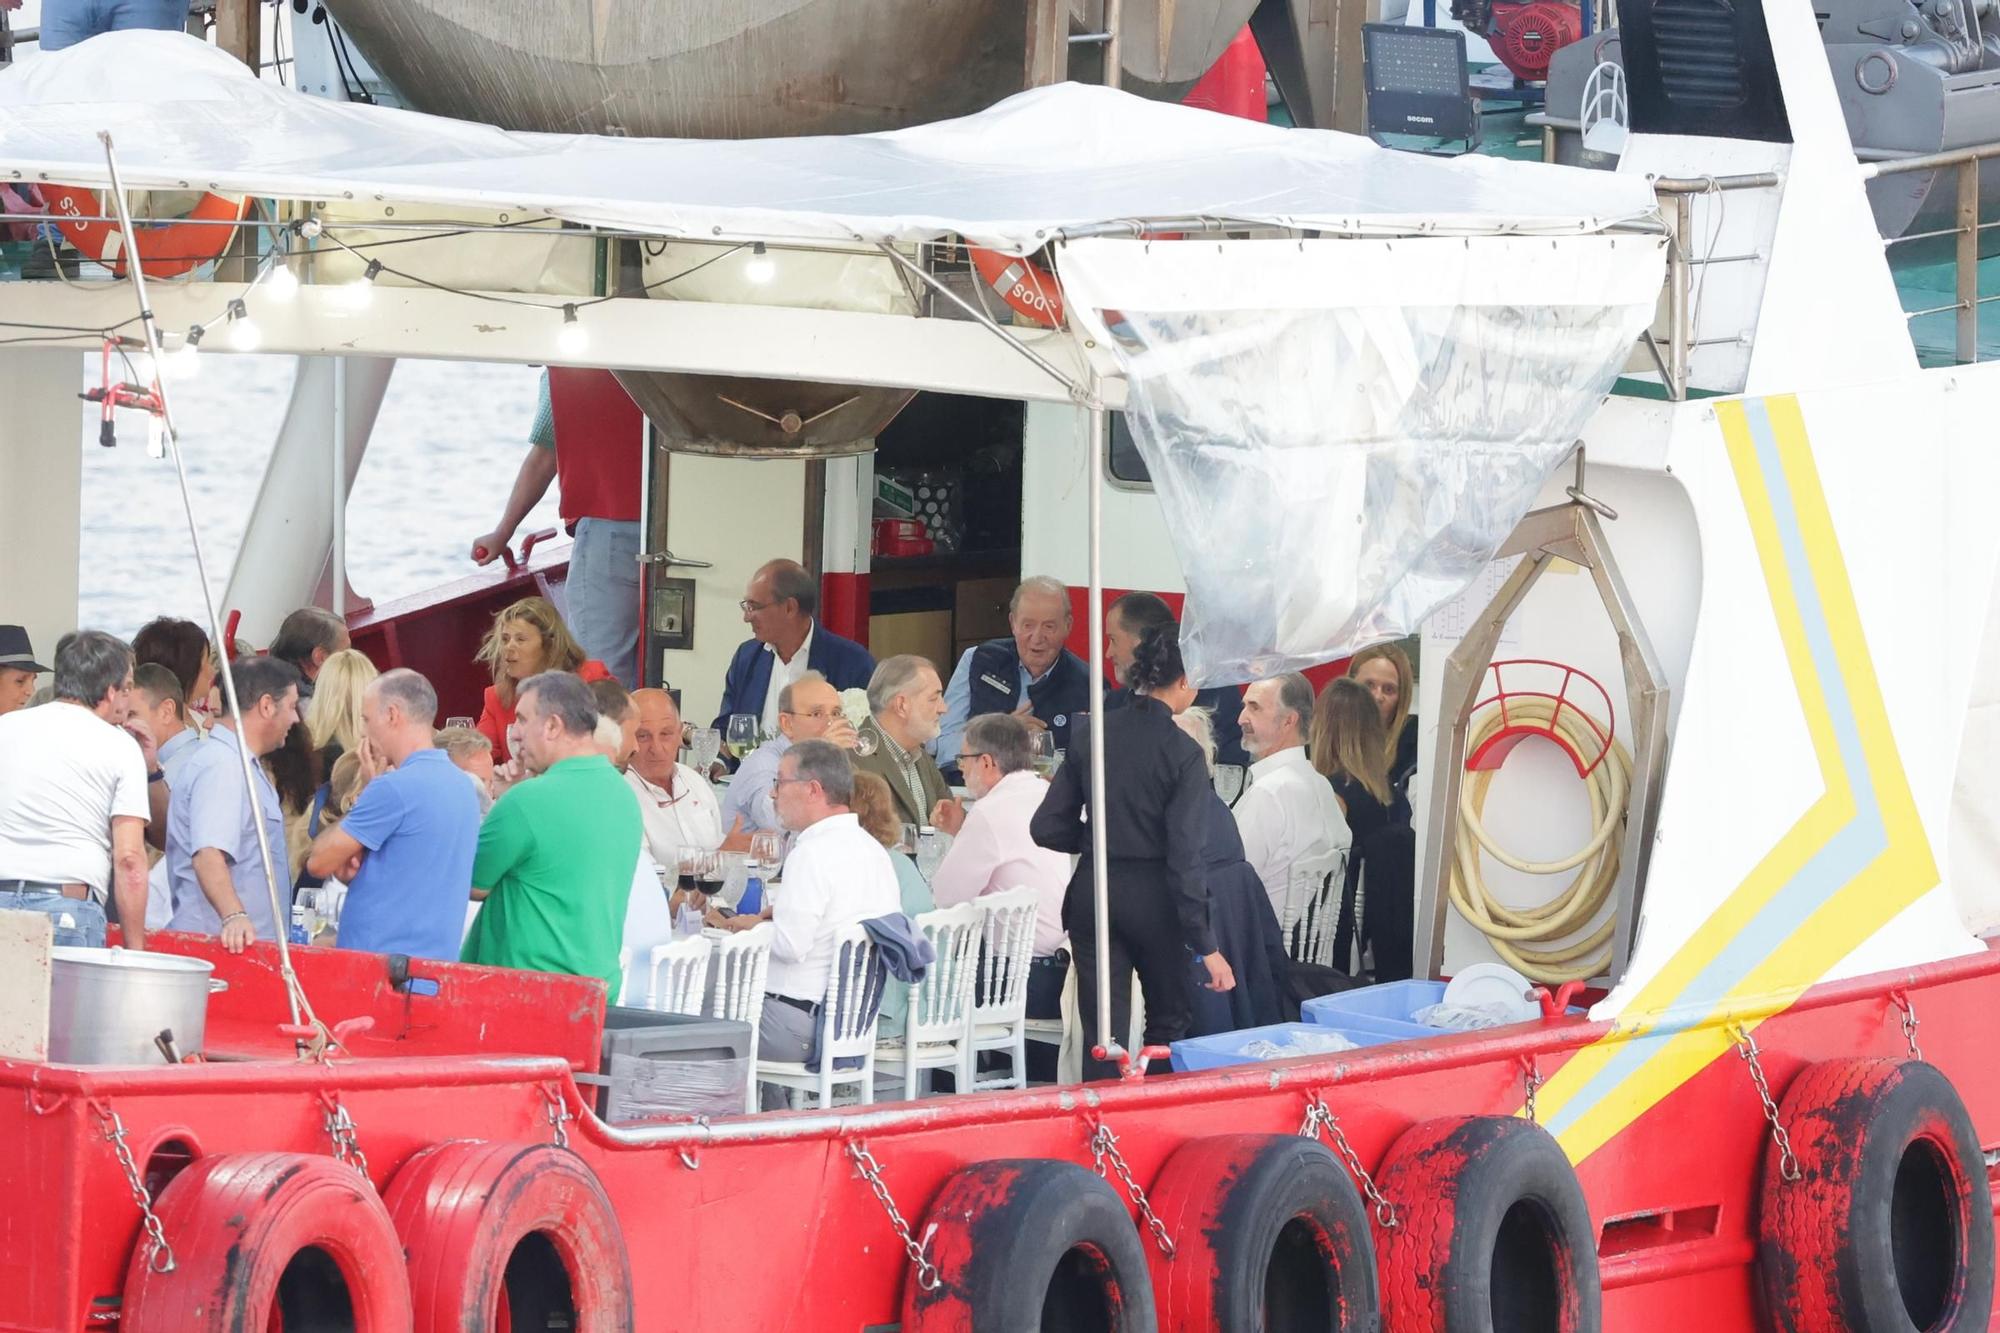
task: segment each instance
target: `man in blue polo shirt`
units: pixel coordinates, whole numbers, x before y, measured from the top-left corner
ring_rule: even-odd
[[[306,861],[310,874],[347,878],[350,888],[339,919],[338,944],[343,948],[450,961],[459,958],[480,824],[478,797],[445,752],[434,748],[435,692],[423,675],[399,668],[382,675],[367,688],[363,702],[365,741],[360,757],[366,786],[343,820],[318,835]]]

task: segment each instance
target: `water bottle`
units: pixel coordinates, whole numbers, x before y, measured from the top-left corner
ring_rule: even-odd
[[[744,915],[756,915],[761,912],[763,904],[763,891],[762,868],[756,860],[746,861],[744,888],[736,906],[737,913]]]
[[[938,831],[932,826],[924,825],[919,830],[917,844],[916,864],[921,875],[927,882],[932,878],[943,857],[943,849]]]

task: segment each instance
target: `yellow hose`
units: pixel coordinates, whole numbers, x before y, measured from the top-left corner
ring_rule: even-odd
[[[1579,851],[1555,861],[1533,862],[1516,856],[1497,844],[1482,824],[1483,809],[1496,769],[1471,773],[1461,787],[1452,872],[1449,883],[1450,899],[1464,918],[1486,935],[1499,959],[1533,981],[1550,985],[1602,975],[1609,966],[1615,917],[1608,918],[1585,938],[1559,948],[1534,948],[1566,937],[1590,922],[1608,900],[1618,877],[1620,844],[1628,800],[1631,760],[1625,747],[1614,739],[1610,751],[1585,780],[1592,816],[1593,835]],[[1576,868],[1577,873],[1556,897],[1536,907],[1515,910],[1500,902],[1485,885],[1480,862],[1481,848],[1503,864],[1526,874],[1551,875]],[[1505,722],[1553,724],[1587,760],[1604,743],[1572,705],[1558,710],[1552,699],[1510,699]],[[1504,723],[1497,705],[1477,718],[1468,737],[1466,753],[1471,754]]]

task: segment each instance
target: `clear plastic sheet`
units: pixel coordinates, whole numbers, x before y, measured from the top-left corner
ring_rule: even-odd
[[[1489,237],[1398,241],[1079,243],[1064,257],[1064,285],[1103,335],[1127,383],[1126,418],[1147,465],[1189,589],[1181,639],[1191,681],[1203,686],[1245,682],[1330,661],[1371,643],[1408,634],[1484,570],[1608,392],[1652,312],[1661,270],[1657,246],[1639,238],[1579,237],[1560,241]]]
[[[1410,1020],[1421,1025],[1451,1031],[1463,1031],[1495,1028],[1522,1021],[1511,1006],[1486,1006],[1436,1003],[1414,1010]]]
[[[751,1063],[745,1058],[697,1059],[673,1059],[615,1053],[610,1056],[608,1072],[607,1122],[625,1123],[702,1115],[715,1117],[742,1113]]]
[[[1358,1049],[1358,1044],[1338,1032],[1329,1029],[1322,1031],[1294,1031],[1282,1042],[1259,1038],[1239,1048],[1239,1054],[1257,1060],[1283,1059],[1309,1055],[1338,1053]]]

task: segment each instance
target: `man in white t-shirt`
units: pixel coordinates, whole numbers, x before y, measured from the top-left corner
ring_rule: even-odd
[[[624,776],[638,798],[644,828],[646,849],[660,866],[677,870],[680,847],[696,847],[709,852],[725,846],[720,803],[711,785],[691,767],[678,762],[682,736],[681,717],[671,697],[663,690],[650,688],[634,691],[631,697],[637,712],[636,749]],[[733,847],[748,845],[738,819]]]
[[[781,820],[797,837],[786,862],[783,887],[760,915],[728,917],[725,928],[744,931],[770,919],[774,928],[766,991],[759,1022],[759,1057],[777,1061],[803,1061],[810,1052],[821,1006],[835,962],[835,943],[840,932],[860,922],[901,912],[901,893],[887,850],[860,826],[851,808],[854,771],[845,751],[821,739],[796,743],[784,754],[776,782],[776,801]],[[782,1104],[767,1089],[766,1110]]]
[[[1304,741],[1310,733],[1314,700],[1310,684],[1302,674],[1294,673],[1253,683],[1245,690],[1241,721],[1243,745],[1252,758],[1248,787],[1233,808],[1247,860],[1260,876],[1281,924],[1289,924],[1288,908],[1294,876],[1324,882],[1325,876],[1343,870],[1352,835],[1330,783],[1309,761]]]
[[[56,944],[101,947],[106,939],[106,901],[114,902],[128,948],[144,948],[147,899],[145,833],[152,812],[148,786],[164,784],[143,726],[129,731],[134,658],[127,643],[101,631],[84,631],[64,638],[55,657],[55,698],[50,704],[0,715],[0,908],[43,912],[56,923]]]

